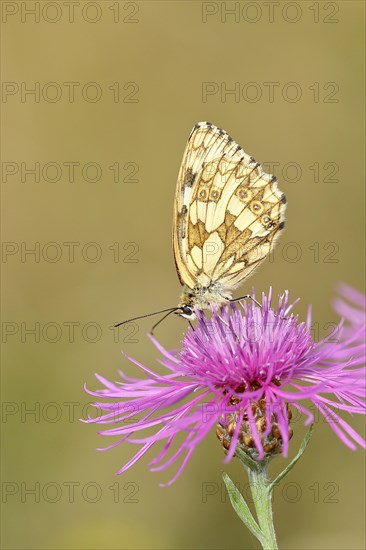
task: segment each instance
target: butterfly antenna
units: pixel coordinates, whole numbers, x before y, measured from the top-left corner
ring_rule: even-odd
[[[127,323],[140,319],[156,315],[162,313],[169,312],[168,314],[181,308],[174,307],[170,308],[151,313],[140,316],[135,317],[116,324],[115,323],[114,328],[116,328]],[[166,316],[162,317],[165,318]]]

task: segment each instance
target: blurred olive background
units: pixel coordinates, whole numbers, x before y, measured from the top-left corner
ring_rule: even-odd
[[[82,386],[100,388],[94,372],[116,381],[118,368],[134,376],[137,369],[121,354],[121,350],[156,369],[159,354],[145,336],[153,322],[149,318],[115,332],[110,327],[116,321],[175,305],[180,293],[171,247],[172,208],[176,179],[186,141],[194,122],[207,120],[225,129],[270,172],[270,162],[288,199],[287,227],[274,254],[239,291],[290,290],[292,298],[302,297],[297,309],[303,318],[312,303],[315,338],[323,337],[337,318],[330,305],[338,280],[364,288],[364,106],[364,2],[279,2],[272,8],[262,2],[95,2],[39,2],[2,2],[3,166],[3,287],[2,454],[3,503],[2,546],[9,549],[191,549],[258,548],[258,544],[241,524],[228,503],[220,476],[224,468],[246,492],[246,479],[239,464],[223,465],[223,453],[213,433],[200,445],[180,479],[168,490],[158,486],[172,477],[173,469],[152,474],[147,467],[153,452],[119,478],[114,473],[138,450],[127,443],[102,454],[94,449],[112,442],[78,420],[93,412]],[[293,549],[364,548],[364,452],[352,452],[341,443],[324,421],[318,421],[310,449],[275,494],[275,520],[281,548]],[[187,324],[175,316],[161,325],[156,336],[168,348],[177,347]],[[306,430],[297,418],[291,454],[295,454]],[[364,431],[360,418],[350,419],[357,431]],[[273,474],[286,463],[280,458],[273,466]],[[39,163],[39,176],[27,172]],[[37,95],[24,93],[33,88]]]

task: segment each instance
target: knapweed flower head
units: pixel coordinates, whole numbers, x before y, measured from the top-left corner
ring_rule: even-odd
[[[292,431],[290,426],[291,408],[305,415],[305,424],[313,423],[313,414],[305,403],[305,399],[322,414],[339,438],[351,449],[355,449],[357,444],[365,448],[365,442],[338,413],[365,414],[365,339],[360,339],[360,328],[350,331],[346,338],[327,338],[315,343],[311,335],[311,316],[309,311],[307,322],[301,322],[292,311],[294,303],[289,304],[287,292],[280,296],[274,311],[270,291],[269,296],[262,295],[262,305],[249,301],[225,306],[218,311],[212,310],[210,317],[197,310],[197,326],[188,329],[179,351],[168,352],[153,338],[153,342],[163,357],[162,363],[167,370],[166,374],[158,374],[134,359],[128,358],[143,371],[143,378],[129,378],[120,371],[121,381],[112,383],[97,375],[104,388],[90,393],[107,401],[94,403],[104,414],[86,422],[113,426],[100,434],[118,436],[119,440],[108,448],[114,447],[124,441],[141,445],[140,449],[118,473],[126,471],[160,441],[160,451],[150,463],[151,471],[160,471],[178,461],[176,475],[165,485],[170,485],[182,472],[197,446],[215,427],[219,438],[225,449],[227,462],[233,457],[238,446],[259,461],[277,453],[287,454]]]

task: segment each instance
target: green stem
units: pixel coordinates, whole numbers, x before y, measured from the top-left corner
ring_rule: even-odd
[[[267,465],[263,463],[259,463],[258,466],[260,466],[256,471],[249,468],[247,469],[252,493],[258,521],[262,534],[262,546],[264,550],[278,550],[278,547],[273,523],[272,502],[272,492],[267,474]]]
[[[283,471],[277,476],[273,482],[270,482],[267,475],[267,470],[268,458],[260,462],[254,460],[243,452],[241,449],[236,449],[236,455],[242,463],[248,474],[252,494],[258,521],[253,517],[249,508],[243,497],[238,489],[227,474],[223,472],[223,477],[233,508],[241,520],[247,527],[257,538],[261,544],[264,550],[278,550],[273,522],[272,503],[272,494],[273,490],[292,469],[304,452],[311,438],[313,428],[311,425],[303,441],[297,454]]]

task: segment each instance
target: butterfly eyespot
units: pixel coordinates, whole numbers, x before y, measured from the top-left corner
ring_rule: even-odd
[[[216,201],[217,200],[218,200],[220,196],[220,192],[217,190],[215,189],[211,191],[210,196],[211,199]]]
[[[264,207],[263,206],[260,202],[256,201],[254,201],[251,206],[251,209],[254,213],[259,214],[263,211]]]
[[[206,198],[207,194],[208,193],[204,190],[201,190],[199,193],[199,198],[204,199]]]
[[[268,215],[264,215],[266,216],[263,216],[261,220],[263,224],[267,225],[268,224],[272,221],[270,217]]]
[[[243,202],[247,202],[251,200],[252,196],[252,192],[248,189],[243,187],[239,187],[236,193],[237,197]]]

